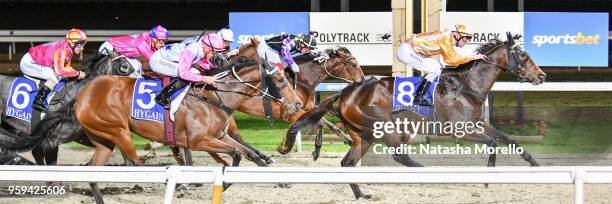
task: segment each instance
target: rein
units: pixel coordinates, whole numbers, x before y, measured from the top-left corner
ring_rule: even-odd
[[[227,81],[215,82],[222,84],[243,84],[251,88],[256,90],[257,92],[261,93],[262,97],[267,97],[279,102],[284,105],[289,102],[283,98],[279,99],[267,93],[267,91],[262,90],[255,86],[249,83],[258,82],[262,82],[263,77],[268,77],[278,71],[278,69],[275,69],[269,72],[259,63],[259,69],[263,71],[261,71],[261,80],[251,80],[247,81],[243,80],[237,73],[234,66],[231,67],[231,69],[217,74],[212,77],[218,79],[224,78],[230,75],[231,70],[231,74],[239,81]],[[215,101],[207,97],[199,95],[204,91],[206,85],[204,85],[200,91],[196,91],[195,87],[188,94],[208,103],[223,110],[228,114],[233,114],[234,109],[223,104],[218,92],[233,93],[239,94],[245,96],[253,97],[253,95],[238,91],[224,90],[213,87],[219,101]]]
[[[506,45],[506,49],[508,54],[507,56],[509,61],[511,65],[510,66],[497,63],[492,61],[484,60],[478,60],[473,63],[468,74],[469,77],[473,71],[473,68],[481,61],[488,64],[494,65],[503,69],[511,73],[518,75],[520,79],[524,79],[521,73],[525,70],[524,66],[527,62],[527,60],[521,61],[516,54],[518,48],[518,44],[513,45],[511,46],[507,41],[502,44],[498,44],[495,48],[491,49],[483,54],[487,55],[496,50],[502,45]],[[459,95],[462,91],[466,93],[472,94],[472,95],[482,99],[486,98],[486,95],[476,92],[468,92],[463,89],[465,83],[467,79],[467,76],[463,80],[454,97],[455,101]]]

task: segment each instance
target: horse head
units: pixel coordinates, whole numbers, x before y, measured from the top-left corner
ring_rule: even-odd
[[[127,76],[134,72],[135,70],[124,55],[120,55],[113,51],[107,51],[108,55],[99,53],[85,61],[84,66],[84,70],[87,76],[87,78],[91,78],[102,75],[110,75]]]
[[[252,88],[248,93],[258,92],[266,97],[269,97],[288,107],[289,110],[296,112],[300,110],[303,104],[291,86],[288,86],[288,81],[277,67],[268,66],[267,63],[263,64],[260,64],[254,59],[238,55],[229,59],[229,64],[225,67],[221,67],[214,72],[219,73],[226,71],[224,70],[230,71],[229,75],[237,80],[237,82]],[[242,91],[246,93],[243,89]]]
[[[482,46],[478,49],[479,53],[487,55],[489,59],[483,62],[488,63],[500,68],[507,72],[517,75],[520,82],[526,81],[536,85],[541,84],[545,82],[546,75],[527,53],[516,41],[521,36],[514,36],[509,32],[506,33],[508,41],[503,42],[498,40],[494,40],[489,43]]]
[[[314,59],[317,63],[323,66],[323,68],[328,75],[334,78],[343,80],[351,83],[363,77],[364,75],[363,71],[358,63],[356,59],[346,47],[334,47],[336,48],[324,50],[320,55],[320,56]]]

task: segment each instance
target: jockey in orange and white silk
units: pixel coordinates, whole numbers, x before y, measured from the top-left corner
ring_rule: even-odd
[[[453,65],[463,64],[476,59],[484,59],[487,57],[480,54],[472,56],[467,56],[459,54],[454,50],[454,47],[463,47],[471,40],[473,36],[467,25],[463,24],[457,24],[451,29],[446,29],[412,35],[409,36],[402,45],[398,48],[397,57],[399,61],[413,68],[426,73],[425,82],[420,84],[416,91],[417,93],[415,99],[416,104],[426,106],[433,106],[423,98],[429,87],[432,82],[437,79],[441,72],[442,64],[431,56],[441,55],[446,64]]]
[[[397,56],[399,61],[412,67],[413,68],[427,73],[426,79],[431,82],[440,74],[442,66],[436,59],[431,57],[435,55],[441,55],[445,63],[451,65],[456,65],[463,64],[470,61],[470,57],[458,54],[454,49],[455,43],[451,34],[452,30],[444,29],[409,36],[403,44],[399,47]]]

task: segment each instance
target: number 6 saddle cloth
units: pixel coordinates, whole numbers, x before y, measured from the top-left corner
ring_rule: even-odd
[[[412,111],[419,114],[425,118],[428,118],[430,112],[433,112],[434,107],[421,106],[415,103],[416,96],[418,87],[422,84],[426,82],[424,78],[420,77],[399,77],[395,77],[393,91],[393,111],[408,110]],[[438,83],[439,77],[433,81],[429,88],[423,96],[429,103],[434,104],[434,95],[436,87]]]
[[[32,106],[33,102],[38,92],[39,88],[37,83],[43,84],[40,81],[26,77],[17,77],[13,82],[6,103],[5,116],[15,118],[29,122],[31,122],[32,118]],[[55,94],[59,92],[63,87],[65,82],[61,80],[47,96],[45,100],[45,106],[48,107],[49,103]]]

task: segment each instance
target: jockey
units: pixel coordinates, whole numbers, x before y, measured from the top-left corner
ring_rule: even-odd
[[[78,79],[85,79],[85,73],[81,71],[75,71],[71,65],[71,60],[73,55],[78,55],[83,51],[87,38],[86,34],[82,31],[78,29],[72,29],[67,32],[64,40],[51,42],[40,45],[30,48],[28,52],[23,57],[20,62],[20,69],[23,74],[46,81],[40,89],[34,100],[32,107],[36,110],[42,111],[46,111],[45,104],[45,99],[61,78],[68,77],[78,77]]]
[[[106,54],[106,50],[113,50],[119,54],[124,55],[133,67],[134,67],[135,71],[132,76],[140,77],[142,73],[142,63],[136,58],[143,57],[147,62],[154,52],[164,46],[168,39],[168,32],[166,28],[160,25],[157,25],[148,32],[133,35],[113,37],[103,43],[99,49],[99,53]]]
[[[229,58],[230,56],[238,54],[238,49],[231,50],[230,47],[231,43],[235,41],[234,36],[234,34],[232,30],[228,28],[221,28],[217,33],[218,36],[223,40],[226,51],[224,54],[225,59],[226,58]]]
[[[223,54],[224,59],[226,59],[233,55],[234,55],[238,54],[239,50],[238,49],[232,50],[230,52],[230,45],[234,40],[235,42],[234,35],[234,34],[232,30],[228,28],[223,28],[216,32],[217,36],[221,38],[223,41],[225,50]],[[180,43],[188,44],[196,41],[200,38],[199,34],[198,36],[195,36],[187,38]]]
[[[281,70],[285,69],[284,68],[283,63],[291,67],[291,70],[295,73],[299,72],[299,67],[295,62],[292,55],[297,54],[307,54],[316,48],[317,41],[310,35],[304,35],[300,34],[296,35],[290,35],[282,34],[266,40],[266,43],[260,43],[257,47],[257,52],[261,58],[266,60],[270,63],[276,66]]]
[[[446,64],[453,65],[457,65],[466,63],[472,60],[486,59],[485,55],[479,54],[468,56],[461,55],[455,52],[454,47],[464,47],[473,37],[472,33],[465,24],[457,24],[451,29],[443,29],[430,32],[422,33],[409,36],[400,46],[398,50],[397,57],[399,61],[410,66],[415,69],[427,73],[425,77],[426,81],[417,88],[415,102],[420,105],[425,106],[433,106],[423,98],[429,88],[430,84],[440,75],[442,66],[436,59],[432,58],[432,56],[440,54]]]
[[[215,34],[208,34],[200,37],[200,39],[191,43],[181,43],[169,44],[158,50],[151,56],[150,64],[152,71],[162,75],[173,77],[178,77],[180,78],[163,89],[161,93],[155,98],[156,102],[167,108],[170,106],[170,97],[178,90],[185,86],[188,82],[214,84],[215,80],[213,77],[200,75],[191,71],[192,64],[197,63],[203,71],[213,69],[213,64],[209,61],[216,53],[225,51],[224,45],[222,39]]]

